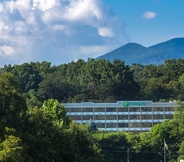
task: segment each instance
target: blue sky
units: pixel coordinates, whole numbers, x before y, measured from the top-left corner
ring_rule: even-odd
[[[113,50],[129,42],[135,42],[147,47],[176,37],[184,37],[184,0],[0,0],[0,67],[2,67],[6,64],[21,64],[27,62],[48,61],[56,65],[75,61],[80,58],[85,60],[88,58],[95,58]]]
[[[165,41],[174,37],[184,37],[184,1],[180,0],[175,1],[171,0],[115,0],[119,3],[115,3],[111,0],[104,0],[105,3],[109,5],[121,22],[122,21],[125,25],[125,31],[129,37],[129,41],[136,42],[141,44],[145,46],[150,46],[156,44],[160,42]],[[143,15],[146,13],[150,13],[150,15],[145,16]]]

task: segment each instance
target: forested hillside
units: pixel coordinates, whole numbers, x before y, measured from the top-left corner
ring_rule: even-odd
[[[165,157],[168,162],[179,162],[179,160],[184,158],[184,105],[179,102],[180,107],[176,108],[173,120],[166,120],[161,124],[154,125],[150,132],[143,132],[139,134],[129,133],[123,131],[111,133],[91,129],[90,125],[79,125],[69,119],[64,108],[59,102],[80,102],[84,101],[105,102],[112,102],[118,100],[169,100],[174,99],[179,100],[183,100],[184,78],[184,60],[180,59],[166,60],[164,64],[159,66],[151,65],[144,66],[139,64],[134,64],[131,66],[126,66],[123,61],[115,60],[112,63],[105,60],[99,60],[89,59],[88,61],[80,60],[66,64],[62,64],[57,66],[53,66],[48,62],[37,62],[25,63],[21,65],[7,65],[2,68],[0,74],[0,162],[95,162],[126,162],[127,160],[137,162],[154,162],[163,161]],[[164,155],[164,139],[168,146]]]

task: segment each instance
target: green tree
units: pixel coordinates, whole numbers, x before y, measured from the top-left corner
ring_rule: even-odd
[[[133,73],[133,77],[136,82],[138,82],[142,77],[141,73],[143,70],[145,66],[140,64],[132,64],[130,67],[130,69]]]
[[[38,95],[40,98],[41,102],[42,102],[51,98],[56,99],[61,102],[65,102],[69,99],[68,98],[74,95],[73,93],[74,89],[72,85],[67,82],[65,76],[61,75],[63,74],[59,72],[61,71],[57,71],[55,72],[50,74],[46,76],[40,84],[39,83]]]
[[[42,103],[40,100],[42,100],[39,98],[41,98],[38,94],[34,89],[29,90],[26,94],[25,92],[24,96],[26,99],[26,101],[28,108],[39,107],[43,104]]]
[[[141,90],[141,94],[143,99],[147,99],[155,101],[159,101],[161,99],[166,99],[168,98],[169,90],[164,86],[159,78],[151,78],[149,79],[141,79],[140,84]]]
[[[137,83],[134,81],[133,77],[133,73],[130,69],[129,66],[125,65],[123,61],[115,59],[112,64],[113,64],[112,71],[112,77],[111,75],[113,82],[113,90],[112,92],[114,97],[118,100],[131,100],[136,99],[139,91],[139,87]]]
[[[80,125],[73,123],[71,123],[69,130],[69,131],[72,135],[72,141],[74,148],[74,153],[76,156],[74,161],[79,162],[91,162],[93,161],[98,162],[102,162],[103,160],[103,155],[101,154],[101,150],[99,145],[97,139],[93,137],[91,133],[88,131],[88,127],[84,125],[80,124]]]
[[[74,157],[72,150],[71,136],[70,134],[66,132],[65,127],[62,127],[62,126],[59,122],[53,121],[53,118],[57,116],[53,114],[51,110],[49,115],[49,112],[44,112],[42,109],[38,108],[33,108],[33,109],[29,111],[28,117],[28,121],[26,123],[26,127],[24,128],[24,132],[26,132],[22,135],[22,139],[28,147],[26,150],[27,155],[35,162],[40,162],[61,161],[65,162],[66,161],[73,161]],[[64,158],[68,156],[67,160]],[[69,151],[71,148],[71,152]]]
[[[173,82],[176,83],[172,86],[175,88],[175,99],[177,99],[183,101],[184,99],[184,93],[183,95],[184,87],[184,74],[183,74],[180,76],[179,77],[178,81]]]
[[[160,75],[161,71],[159,71],[156,65],[150,64],[151,65],[146,65],[141,72],[141,73],[142,78],[150,78],[148,79],[153,78],[158,78],[162,75],[161,74]]]
[[[180,146],[180,148],[178,152],[179,153],[178,162],[180,162],[181,159],[184,159],[184,141],[183,141]]]
[[[0,144],[0,161],[3,162],[23,162],[27,160],[25,159],[24,158],[23,151],[24,149],[22,145],[22,140],[18,137],[12,136],[14,135],[8,135],[10,136],[6,136],[5,140],[1,143]]]
[[[93,133],[97,131],[97,127],[95,123],[91,120],[90,121],[88,128],[89,132],[92,132]]]
[[[38,85],[41,81],[42,79],[40,74],[38,70],[33,64],[23,63],[25,64],[19,65],[14,66],[14,68],[12,72],[16,77],[20,83],[21,88],[23,93],[25,93],[29,91],[30,89],[34,89],[37,90],[38,86]]]
[[[78,84],[79,82],[79,78],[78,76],[80,75],[82,67],[85,65],[85,61],[81,59],[80,59],[75,62],[73,61],[68,64],[66,71],[66,78],[68,82],[74,84]]]
[[[182,102],[178,102],[178,105],[180,106],[175,107],[175,111],[173,117],[173,119],[171,123],[172,128],[171,135],[172,138],[176,140],[173,143],[173,147],[176,148],[174,149],[178,151],[182,142],[184,141],[184,106]]]
[[[97,136],[96,134],[96,138],[98,138],[100,146],[101,146],[102,152],[104,155],[104,161],[111,162],[123,162],[127,161],[127,148],[131,147],[130,146],[128,143],[126,133],[122,131],[118,131],[120,132],[112,132],[100,134]]]
[[[171,81],[177,81],[180,76],[184,73],[184,60],[180,59],[176,60],[177,59],[173,59],[169,60],[165,60],[165,62],[163,70],[163,75],[164,73],[163,77],[162,77],[165,82],[168,83]]]
[[[42,105],[41,109],[43,112],[45,116],[50,116],[50,118],[51,118],[53,122],[55,122],[59,125],[64,126],[68,126],[70,123],[71,122],[69,118],[66,114],[67,112],[63,105],[62,105],[57,101],[59,100],[49,99],[46,101],[44,101],[43,106]]]
[[[98,144],[89,132],[88,133],[87,127],[83,126],[73,123],[69,123],[68,125],[64,125],[62,121],[66,120],[65,113],[62,106],[58,107],[59,103],[54,100],[47,100],[42,108],[34,108],[29,112],[29,116],[27,126],[25,131],[26,133],[23,138],[23,139],[29,147],[27,148],[27,152],[28,156],[32,158],[36,162],[45,161],[43,162],[58,161],[66,162],[68,161],[85,162],[89,162],[94,161],[101,162],[103,158],[99,148]]]
[[[176,129],[172,122],[174,121],[167,120],[163,120],[165,121],[160,124],[158,124],[153,127],[150,132],[151,145],[152,145],[154,151],[156,151],[160,153],[161,156],[162,154],[162,158],[164,157],[163,153],[164,147],[164,139],[167,144],[169,148],[167,151],[166,158],[170,160],[173,159],[175,159],[176,160],[178,156],[177,151],[179,148],[178,141],[179,143],[178,138],[179,136],[174,133]]]
[[[134,159],[139,159],[141,161],[148,161],[150,158],[153,161],[158,161],[160,160],[160,156],[153,150],[150,140],[151,140],[150,137],[149,133],[145,132],[139,133],[141,134],[137,134],[135,133],[131,132],[127,134],[127,139],[129,144],[130,160],[130,161],[134,161]]]
[[[0,128],[1,131],[0,134],[1,139],[3,135],[3,131],[5,127],[14,128],[18,130],[16,131],[21,131],[21,130],[23,123],[24,118],[26,114],[27,108],[26,102],[22,95],[20,87],[18,82],[12,74],[8,73],[0,73],[0,119],[1,117]]]
[[[0,72],[12,72],[12,71],[14,68],[15,67],[10,64],[6,65],[5,64],[3,68],[0,68]]]

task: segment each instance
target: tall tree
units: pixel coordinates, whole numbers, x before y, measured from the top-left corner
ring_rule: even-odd
[[[30,89],[34,89],[37,90],[38,86],[38,85],[41,81],[42,80],[41,76],[39,72],[33,64],[23,63],[25,64],[20,65],[16,65],[13,70],[12,73],[16,76],[20,83],[23,93],[25,93],[29,91]]]
[[[117,100],[131,100],[136,99],[137,96],[139,91],[139,87],[137,83],[134,81],[133,76],[133,72],[131,71],[130,70],[129,66],[125,65],[123,61],[119,60],[114,60],[113,63],[112,71],[113,89],[113,94]]]
[[[18,129],[20,132],[21,126],[23,123],[22,119],[23,120],[25,116],[27,108],[26,102],[22,95],[19,83],[12,74],[8,73],[0,73],[0,116],[1,120],[0,125],[1,133],[4,128],[7,127]],[[0,136],[1,138],[1,134]]]
[[[69,84],[66,80],[65,76],[60,73],[60,71],[57,71],[53,73],[47,75],[39,85],[38,94],[39,97],[40,95],[40,99],[43,103],[43,101],[51,98],[59,100],[61,102],[65,102],[67,101],[69,97],[74,95],[75,91],[73,91],[73,85]]]

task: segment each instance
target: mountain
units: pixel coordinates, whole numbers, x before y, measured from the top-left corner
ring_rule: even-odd
[[[139,63],[145,65],[153,64],[157,65],[165,63],[164,62],[164,60],[177,59],[179,58],[184,59],[184,38],[176,38],[169,40],[149,47],[145,47],[136,43],[129,43],[116,49],[97,58],[95,60],[104,59],[112,61],[115,59],[119,59],[125,61],[125,64],[130,65],[131,65],[134,63],[138,64]]]

